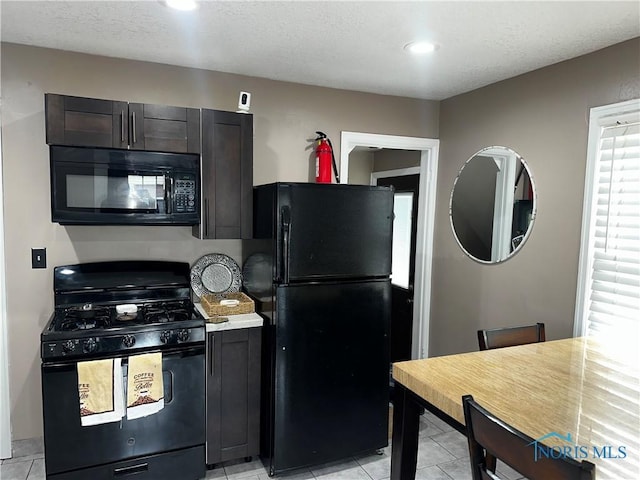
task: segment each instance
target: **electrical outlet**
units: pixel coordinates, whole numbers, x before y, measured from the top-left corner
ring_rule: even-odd
[[[32,269],[41,268],[43,269],[46,268],[46,248],[31,248]]]

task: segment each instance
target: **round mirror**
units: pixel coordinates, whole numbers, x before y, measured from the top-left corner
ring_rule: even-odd
[[[454,183],[450,201],[450,219],[455,238],[465,253],[473,259],[483,263],[495,263],[504,261],[515,253],[521,248],[531,231],[536,212],[536,196],[532,176],[526,163],[518,153],[507,147],[494,146],[482,149],[471,157],[462,167]]]

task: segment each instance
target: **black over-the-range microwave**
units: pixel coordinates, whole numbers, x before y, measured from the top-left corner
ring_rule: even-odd
[[[198,154],[181,154],[78,147],[50,146],[51,204],[52,221],[67,225],[191,225],[200,223],[200,162]]]

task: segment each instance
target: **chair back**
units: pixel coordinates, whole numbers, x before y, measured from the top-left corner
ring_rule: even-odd
[[[508,465],[529,480],[595,480],[595,465],[587,461],[579,462],[571,458],[536,455],[536,450],[535,440],[515,429],[489,412],[473,400],[472,395],[467,395],[462,398],[473,480],[500,480],[487,466],[486,456],[497,458]]]
[[[478,341],[480,350],[485,350],[520,345],[545,341],[545,327],[544,323],[536,323],[538,324],[524,326],[490,329],[482,330],[478,330]]]

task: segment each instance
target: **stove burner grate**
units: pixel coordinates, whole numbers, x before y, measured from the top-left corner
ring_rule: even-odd
[[[185,304],[182,302],[169,302],[153,305],[149,305],[144,308],[144,318],[149,323],[162,323],[187,320],[191,318],[191,313],[189,309],[185,308]]]
[[[105,328],[109,323],[108,317],[97,317],[95,318],[69,318],[62,321],[60,325],[60,330],[65,331],[88,330],[96,328]]]
[[[95,309],[79,308],[72,307],[64,309],[59,316],[59,323],[58,329],[62,331],[88,330],[96,328],[106,328],[110,323],[110,313],[108,308],[104,307],[100,307]]]
[[[69,307],[59,310],[56,315],[55,330],[68,332],[98,329],[105,329],[116,326],[153,324],[185,321],[193,318],[193,307],[189,300],[184,301],[169,301],[139,304],[137,312],[130,314],[117,314],[115,306]]]

